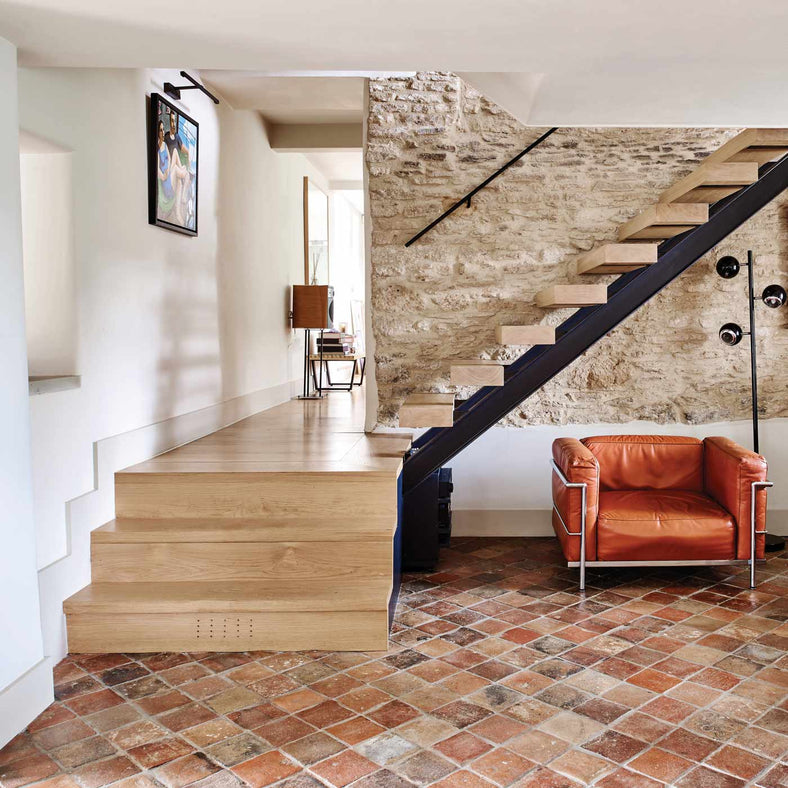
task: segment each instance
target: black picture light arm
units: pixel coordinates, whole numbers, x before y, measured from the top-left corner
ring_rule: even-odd
[[[220,102],[218,98],[211,93],[186,72],[182,70],[179,74],[189,81],[191,85],[176,86],[169,82],[164,82],[163,89],[166,94],[176,100],[180,100],[182,91],[196,89],[201,91],[207,95],[217,106]]]

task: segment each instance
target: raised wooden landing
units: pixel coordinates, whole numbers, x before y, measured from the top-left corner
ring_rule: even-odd
[[[383,649],[387,646],[388,604],[392,589],[393,539],[397,521],[397,481],[409,435],[363,434],[363,390],[309,402],[292,401],[244,420],[197,441],[116,474],[116,519],[92,532],[92,584],[64,602],[71,652],[342,649],[347,650]]]
[[[657,262],[658,256],[658,244],[640,243],[609,243],[596,248],[580,256],[576,264],[576,270],[578,274],[616,274],[625,273]]]
[[[555,344],[555,327],[539,324],[541,325],[518,326],[514,325],[510,326],[496,326],[496,341],[501,344],[506,345],[550,345]]]
[[[406,398],[399,410],[399,426],[409,428],[440,427],[448,427],[453,426],[454,415],[454,395],[450,393],[417,393]]]
[[[504,365],[500,362],[492,360],[472,359],[452,363],[450,371],[450,379],[452,384],[457,385],[482,386],[502,386],[504,382]]]
[[[607,287],[603,285],[555,285],[539,292],[536,296],[536,303],[539,307],[548,308],[581,307],[607,303]]]

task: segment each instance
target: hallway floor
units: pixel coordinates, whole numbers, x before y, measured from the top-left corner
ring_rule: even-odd
[[[460,539],[443,551],[439,573],[405,577],[388,653],[262,653],[118,654],[70,656],[55,668],[56,702],[0,753],[0,784],[5,788],[97,788],[112,784],[121,788],[230,788],[247,786],[390,788],[404,786],[556,788],[591,785],[607,788],[736,788],[747,785],[774,788],[788,784],[788,554],[772,555],[759,572],[759,589],[747,589],[745,569],[605,570],[591,574],[585,598],[576,593],[577,572],[562,566],[555,539]]]

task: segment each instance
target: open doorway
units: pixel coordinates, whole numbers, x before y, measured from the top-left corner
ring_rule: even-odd
[[[201,72],[206,82],[234,109],[254,110],[261,116],[271,149],[283,156],[298,155],[307,161],[309,175],[303,178],[303,273],[292,285],[328,285],[333,291],[333,330],[322,346],[340,350],[366,363],[367,349],[365,287],[366,245],[364,206],[363,124],[368,81],[364,76],[272,75],[258,72],[210,70]],[[335,359],[330,364],[330,377],[341,383],[349,380],[354,370],[359,380],[361,364]],[[318,350],[316,336],[312,332],[310,354]]]

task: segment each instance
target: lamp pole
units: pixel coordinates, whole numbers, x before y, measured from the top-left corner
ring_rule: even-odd
[[[724,344],[735,347],[748,333],[750,340],[751,386],[753,449],[759,454],[759,430],[758,407],[756,327],[755,309],[756,299],[754,281],[754,253],[748,249],[746,261],[748,280],[749,331],[745,332],[737,323],[726,323],[719,329],[719,337]],[[788,295],[783,287],[773,283],[765,288],[760,298],[768,308],[776,308],[785,305],[788,300]],[[728,255],[719,259],[716,265],[717,274],[724,279],[732,279],[739,273],[741,265],[736,258]],[[785,540],[778,536],[767,533],[765,539],[767,551],[782,550],[785,546]]]
[[[757,372],[757,357],[755,311],[754,266],[754,258],[752,250],[748,250],[747,255],[748,283],[749,325],[751,372],[753,448],[754,452],[759,453],[758,393]]]

